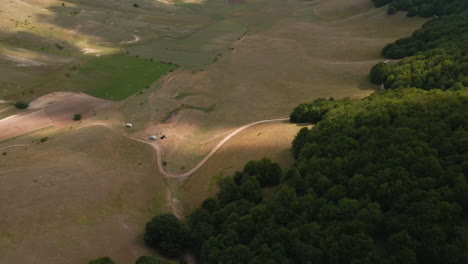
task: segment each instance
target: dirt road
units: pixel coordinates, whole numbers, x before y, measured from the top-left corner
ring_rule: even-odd
[[[242,131],[250,127],[260,124],[274,122],[285,122],[289,121],[289,118],[281,118],[279,119],[274,119],[257,121],[252,123],[247,124],[235,130],[222,139],[209,153],[209,154],[194,167],[188,171],[180,174],[176,174],[166,171],[164,168],[162,160],[161,150],[157,142],[152,143],[144,140],[133,138],[135,140],[151,145],[156,151],[158,168],[161,174],[162,174],[166,177],[183,179],[189,176],[195,172],[206,163],[213,154],[223,145],[230,139],[237,134]]]

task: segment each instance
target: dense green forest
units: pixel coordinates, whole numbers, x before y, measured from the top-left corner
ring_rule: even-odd
[[[468,36],[468,13],[466,12],[461,14],[446,16],[431,20],[423,25],[422,28],[414,32],[411,37],[403,38],[385,46],[382,51],[383,56],[390,59],[400,59],[407,56],[411,56],[421,51],[425,51],[433,49],[450,49],[460,50],[466,52]]]
[[[319,98],[310,103],[305,103],[301,104],[293,110],[293,111],[290,115],[290,121],[294,123],[301,123],[306,122],[313,123],[317,123],[322,120],[326,113],[335,108],[342,105],[349,103],[351,101],[347,98],[336,101],[332,98],[329,99]]]
[[[371,81],[376,84],[384,84],[385,89],[391,89],[403,87],[414,87],[427,90],[436,89],[448,90],[446,89],[458,90],[468,86],[468,11],[462,14],[446,16],[432,20],[427,23],[420,29],[414,32],[412,36],[398,40],[394,43],[388,44],[382,51],[382,55],[387,58],[394,59],[404,59],[394,64],[379,63],[372,68],[371,73]]]
[[[220,191],[216,197],[206,200],[201,207],[188,216],[188,224],[192,233],[192,248],[199,256],[200,263],[467,263],[464,215],[468,208],[468,185],[465,176],[468,172],[468,98],[465,93],[403,89],[380,92],[360,101],[318,101],[319,107],[331,104],[335,105],[313,129],[302,128],[293,143],[293,151],[296,158],[295,165],[283,173],[275,163],[265,160],[248,163],[242,171],[219,182]],[[262,178],[281,178],[277,193],[271,201],[262,198]]]

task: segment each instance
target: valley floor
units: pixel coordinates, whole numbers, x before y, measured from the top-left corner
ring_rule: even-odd
[[[240,127],[260,120],[285,119],[298,104],[321,97],[365,97],[380,87],[369,84],[368,74],[371,67],[381,60],[380,51],[385,44],[410,34],[427,20],[402,15],[388,16],[383,8],[376,9],[370,0],[247,0],[242,4],[230,5],[223,1],[141,1],[139,9],[125,2],[106,0],[96,2],[84,0],[64,1],[64,7],[54,1],[14,0],[0,8],[0,100],[0,171],[0,263],[85,263],[90,259],[107,255],[120,263],[133,263],[140,255],[155,254],[142,244],[143,225],[155,214],[172,211],[181,218],[217,191],[216,180],[241,169],[247,160],[265,158],[287,161],[280,165],[287,167],[293,162],[289,144],[302,126],[280,122],[258,124],[226,138]],[[156,142],[158,150],[134,139],[146,141],[158,132],[168,137]],[[30,110],[20,111],[12,106],[17,99],[31,102]],[[161,163],[167,175],[185,175],[184,180],[168,177],[161,173]],[[76,122],[71,119],[75,113],[83,113],[83,120]],[[203,161],[218,144],[219,149]],[[132,122],[133,128],[124,128],[126,122]]]

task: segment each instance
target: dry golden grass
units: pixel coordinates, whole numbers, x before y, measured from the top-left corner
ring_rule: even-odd
[[[166,212],[170,210],[166,197],[167,192],[164,180],[157,172],[152,149],[145,145],[126,138],[103,126],[91,126],[78,130],[31,134],[7,145],[25,144],[29,145],[5,148],[5,144],[0,145],[0,153],[7,152],[0,157],[0,215],[0,263],[14,263],[20,261],[26,263],[86,263],[90,259],[108,254],[120,263],[134,263],[137,257],[151,252],[141,243],[144,223],[156,213]],[[45,143],[37,143],[44,133],[50,137]]]
[[[216,182],[220,177],[231,176],[236,170],[241,170],[247,161],[266,157],[274,161],[279,162],[283,169],[287,168],[292,164],[293,160],[291,149],[291,142],[297,133],[304,125],[285,123],[273,123],[271,124],[263,124],[248,128],[235,136],[218,150],[218,152],[209,160],[181,186],[179,186],[178,199],[183,201],[183,210],[185,214],[199,206],[203,200],[217,192],[217,187]]]

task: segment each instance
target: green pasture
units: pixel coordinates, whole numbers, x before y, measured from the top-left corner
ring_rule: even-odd
[[[169,61],[184,66],[197,66],[206,65],[213,62],[220,52],[228,50],[236,40],[244,34],[247,30],[244,26],[236,22],[229,20],[222,20],[182,37],[176,38],[165,38],[156,40],[145,44],[132,47],[127,50],[132,54],[136,54],[146,58],[151,58],[157,61]]]
[[[72,76],[73,81],[82,88],[83,91],[91,95],[101,98],[113,100],[122,100],[152,84],[156,80],[171,70],[176,66],[125,55],[114,55],[94,59],[80,68],[76,76]]]

